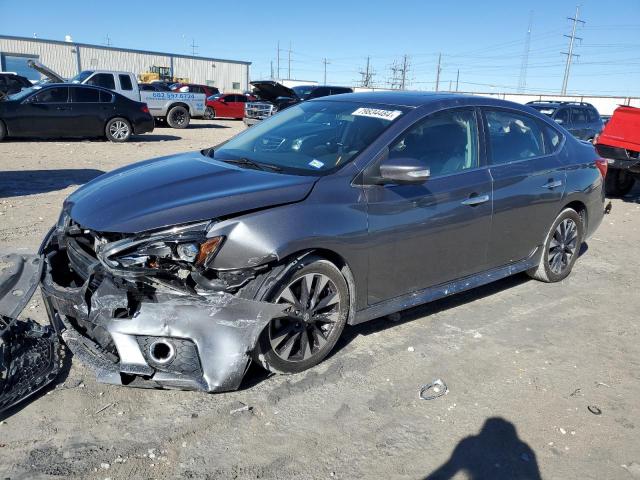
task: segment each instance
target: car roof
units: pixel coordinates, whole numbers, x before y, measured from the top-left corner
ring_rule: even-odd
[[[489,97],[475,96],[463,94],[447,92],[398,91],[376,91],[374,92],[366,92],[348,93],[327,97],[323,97],[316,100],[354,102],[402,106],[409,107],[418,107],[448,100],[459,101],[467,105],[476,105],[480,104],[497,105],[507,105],[516,106],[522,109],[522,105]]]
[[[534,101],[526,103],[531,106],[538,106],[554,108],[558,108],[562,106],[568,106],[580,108],[581,107],[590,108],[594,108],[592,104],[584,102],[559,101]]]

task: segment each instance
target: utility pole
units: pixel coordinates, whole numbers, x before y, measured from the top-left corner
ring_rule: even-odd
[[[362,87],[368,88],[372,87],[372,80],[374,73],[370,67],[370,58],[368,55],[366,63],[366,67],[364,71],[360,70],[361,79],[360,83]]]
[[[528,67],[528,61],[530,50],[531,33],[532,27],[533,15],[533,11],[530,11],[529,21],[526,36],[525,47],[523,55],[522,60],[520,75],[518,85],[518,89],[519,93],[524,93],[526,86],[526,79]]]
[[[191,46],[192,52],[192,56],[197,56],[197,49],[199,46],[195,44],[195,40],[193,38],[192,40]]]
[[[273,80],[274,78],[274,73],[273,60],[271,60],[270,63],[270,79]]]
[[[442,54],[440,53],[438,58],[437,71],[436,79],[435,90],[436,92],[439,91],[439,85],[441,69],[441,60]]]
[[[452,80],[450,80],[449,83],[449,87],[448,91],[451,92],[452,90]]]
[[[459,86],[459,80],[460,72],[458,68],[457,72],[456,83],[456,92],[460,91],[458,90]]]
[[[331,63],[326,59],[328,58],[324,58],[322,61],[322,62],[324,65],[324,80],[323,84],[326,85],[327,83],[327,64]]]
[[[576,36],[576,31],[578,23],[585,24],[585,22],[579,19],[579,6],[576,6],[576,15],[572,18],[567,17],[568,19],[573,21],[572,31],[571,35],[563,35],[570,39],[568,52],[562,52],[562,54],[567,56],[566,64],[561,93],[562,95],[566,95],[568,82],[570,74],[570,70],[573,58],[580,56],[573,53],[575,41],[576,39],[581,41],[583,39]]]
[[[288,56],[288,79],[291,79],[291,55],[292,51],[291,46],[291,41],[289,45]]]
[[[280,43],[278,40],[277,45],[277,78],[279,81],[280,77]]]
[[[403,57],[403,64],[401,70],[401,83],[400,88],[405,91],[407,84],[407,74],[409,69],[408,56],[405,54]]]

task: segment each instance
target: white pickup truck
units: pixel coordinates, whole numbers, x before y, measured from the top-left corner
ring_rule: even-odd
[[[135,74],[128,72],[124,72],[104,70],[85,70],[74,77],[68,82],[99,86],[109,89],[134,100],[146,103],[151,114],[158,120],[165,120],[171,128],[186,128],[189,124],[191,118],[204,118],[206,98],[205,94],[159,91],[140,91]],[[62,83],[67,81],[44,65],[31,60],[28,65],[55,82]]]

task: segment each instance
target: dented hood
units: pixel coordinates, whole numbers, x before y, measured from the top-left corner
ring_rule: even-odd
[[[317,177],[289,175],[249,169],[215,160],[198,152],[193,152],[149,160],[124,167],[98,177],[77,190],[66,200],[64,210],[81,226],[100,232],[135,233],[191,222],[203,221],[257,209],[300,201],[308,195]]]

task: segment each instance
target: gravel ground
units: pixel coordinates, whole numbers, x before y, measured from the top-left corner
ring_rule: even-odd
[[[314,369],[294,376],[268,376],[254,367],[240,392],[213,395],[192,392],[141,390],[97,384],[91,372],[76,361],[55,387],[15,410],[0,423],[0,477],[15,479],[51,478],[114,479],[151,478],[276,478],[280,479],[353,478],[461,478],[640,479],[640,328],[638,323],[640,252],[640,185],[626,199],[613,199],[613,207],[568,279],[558,284],[542,284],[521,275],[422,307],[346,329],[335,353]],[[196,122],[187,130],[159,129],[122,146],[100,141],[15,141],[0,143],[0,251],[35,251],[49,226],[55,222],[63,199],[82,183],[105,171],[139,160],[213,145],[245,128],[237,121]],[[448,383],[449,393],[430,402],[418,399],[419,386],[438,378]],[[46,321],[41,301],[36,295],[23,315]],[[602,414],[592,414],[587,406],[597,406]]]

